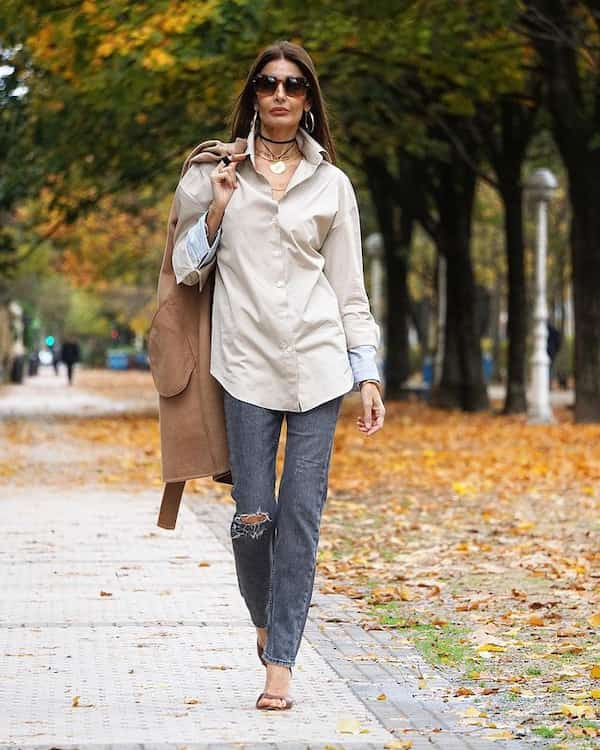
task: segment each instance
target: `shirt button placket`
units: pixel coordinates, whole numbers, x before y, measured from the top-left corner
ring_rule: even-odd
[[[298,367],[296,358],[289,357],[289,374],[290,388],[296,392],[295,404],[300,408],[298,373]],[[281,245],[281,232],[279,231],[276,238],[273,253],[275,257],[282,257],[283,253]],[[286,296],[281,305],[281,320],[285,320],[286,316],[290,321],[289,311],[289,302],[286,294]],[[291,354],[294,350],[293,346],[286,341],[281,341],[281,347],[284,352]],[[275,283],[276,287],[280,288],[284,288],[286,284],[284,278],[280,278]],[[274,216],[271,221],[272,225],[277,229],[279,224],[277,216]],[[280,269],[283,275],[285,271],[285,260],[283,260]],[[293,333],[289,331],[290,338]]]

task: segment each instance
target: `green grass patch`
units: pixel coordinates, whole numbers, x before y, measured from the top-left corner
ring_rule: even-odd
[[[477,671],[483,662],[475,650],[467,641],[469,631],[467,627],[448,624],[441,626],[411,623],[401,612],[398,602],[390,602],[372,606],[371,610],[381,624],[402,628],[405,635],[412,641],[414,645],[427,661],[433,664],[453,667],[468,672]]]
[[[531,676],[538,676],[542,675],[542,670],[537,667],[531,667],[526,670],[526,674],[530,675]]]
[[[466,671],[477,671],[483,661],[470,644],[466,643],[468,628],[452,625],[437,626],[429,625],[417,625],[407,629],[407,633],[417,648],[427,660],[434,664],[451,666]]]
[[[544,726],[540,726],[542,727],[533,728],[532,733],[538,736],[545,738],[553,738],[558,736],[558,733],[554,729]]]
[[[397,602],[389,602],[371,606],[369,611],[376,616],[378,622],[386,625],[405,628],[410,622],[403,616],[400,613],[399,606]],[[371,579],[368,585],[368,588],[373,588],[379,584]]]

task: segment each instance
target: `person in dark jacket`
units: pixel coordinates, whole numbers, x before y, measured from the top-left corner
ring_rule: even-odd
[[[550,359],[549,376],[549,384],[552,389],[552,383],[555,375],[554,368],[555,359],[561,348],[562,342],[562,336],[560,332],[552,323],[548,322],[547,353]]]
[[[80,359],[80,349],[78,343],[72,339],[66,339],[61,346],[60,359],[67,366],[68,382],[72,386],[74,366]]]

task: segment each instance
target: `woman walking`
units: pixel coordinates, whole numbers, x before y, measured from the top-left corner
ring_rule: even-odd
[[[232,116],[232,139],[246,138],[247,148],[215,163],[194,163],[177,185],[187,220],[178,227],[171,260],[177,283],[202,287],[211,271],[215,272],[212,312],[210,372],[223,387],[225,419],[233,485],[231,491],[236,507],[230,530],[239,588],[256,630],[258,656],[266,667],[266,684],[255,705],[260,709],[288,709],[293,704],[288,692],[313,590],[321,515],[326,498],[335,425],[343,396],[351,390],[360,390],[363,408],[356,427],[368,437],[382,427],[385,414],[375,356],[380,337],[364,287],[359,216],[353,187],[347,175],[337,167],[325,106],[313,62],[303,47],[282,40],[262,50],[252,66]],[[285,460],[277,499],[275,495],[277,452],[283,418],[286,422]]]

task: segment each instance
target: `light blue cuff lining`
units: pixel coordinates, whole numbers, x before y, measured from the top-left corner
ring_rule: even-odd
[[[381,382],[376,360],[376,347],[372,345],[360,345],[347,350],[354,378],[354,385],[352,390],[356,391],[360,390],[359,384],[362,380],[369,379],[373,379]]]
[[[204,212],[199,218],[195,225],[189,230],[186,241],[186,247],[190,261],[195,268],[199,268],[208,264],[216,254],[221,236],[222,230],[222,226],[219,227],[212,245],[208,244],[207,230],[205,223],[207,212]]]

